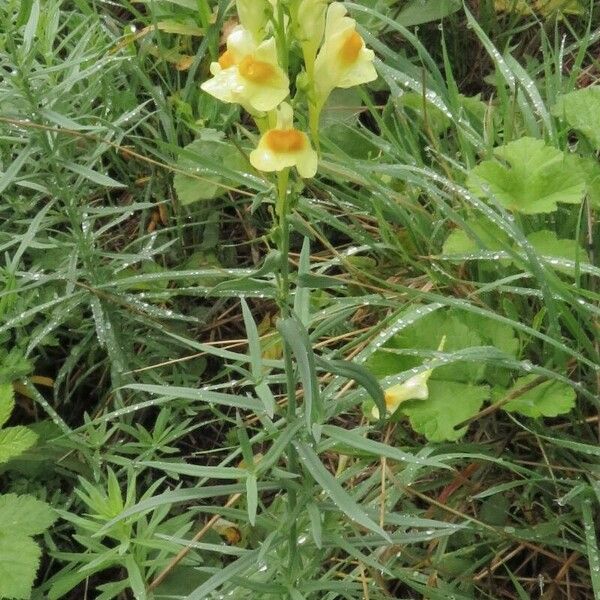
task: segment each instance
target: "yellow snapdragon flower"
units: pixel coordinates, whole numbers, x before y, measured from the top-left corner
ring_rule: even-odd
[[[404,382],[393,386],[384,391],[384,395],[387,414],[390,415],[394,414],[401,404],[406,401],[413,400],[427,400],[429,396],[428,381],[433,373],[434,369],[429,369],[410,378]],[[374,419],[379,419],[379,411],[377,407],[373,407],[371,413]],[[446,341],[446,336],[444,336],[441,341],[438,348],[438,352],[443,351]]]
[[[213,77],[202,84],[202,89],[223,102],[238,103],[252,114],[272,111],[289,95],[289,79],[278,63],[276,43],[273,37],[257,44],[249,31],[242,27],[236,27],[227,39],[227,49],[221,56],[217,62],[213,62],[210,67]]]
[[[293,123],[293,111],[290,105],[284,102],[278,110],[276,127],[269,130],[262,136],[257,147],[250,155],[250,162],[258,170],[266,172],[282,171],[287,168],[295,167],[302,178],[311,178],[316,174],[318,165],[318,156],[313,148],[307,135],[303,132],[294,128]]]
[[[251,33],[257,43],[264,39],[273,3],[268,0],[236,0],[236,7],[240,23],[247,30]]]
[[[367,48],[363,39],[356,30],[356,21],[347,16],[347,10],[341,2],[333,2],[329,7],[327,13],[324,42],[318,54],[315,65],[315,85],[319,103],[324,104],[331,91],[335,88],[347,88],[370,82],[378,78],[373,63],[375,55],[373,51]]]
[[[385,390],[384,394],[387,413],[392,416],[402,403],[409,400],[426,400],[429,396],[429,392],[427,383],[434,370],[428,370],[411,378],[404,382],[391,387]],[[372,410],[372,417],[379,420],[379,409],[375,406]]]

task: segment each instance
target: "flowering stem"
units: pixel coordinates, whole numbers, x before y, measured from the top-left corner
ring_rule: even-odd
[[[281,254],[280,273],[280,287],[278,295],[278,302],[282,317],[286,318],[290,316],[292,311],[290,299],[289,263],[290,235],[288,188],[289,182],[289,169],[284,169],[278,173],[276,211],[279,222],[278,246]],[[286,377],[287,409],[287,422],[292,423],[296,418],[297,403],[296,398],[296,382],[291,350],[288,343],[283,339],[284,366]],[[289,526],[289,552],[288,571],[291,577],[296,572],[297,559],[296,547],[297,539],[297,529],[296,520],[297,498],[296,491],[292,485],[288,487],[287,504]],[[299,466],[295,448],[290,444],[287,450],[288,468],[291,473],[298,473]]]
[[[279,219],[279,233],[281,258],[280,275],[279,306],[284,317],[289,316],[290,310],[289,293],[290,289],[289,278],[289,257],[290,235],[288,216],[289,211],[288,198],[289,169],[286,168],[278,173],[276,213]]]

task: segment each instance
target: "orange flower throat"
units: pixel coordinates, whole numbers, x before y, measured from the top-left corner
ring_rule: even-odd
[[[281,130],[274,129],[269,131],[265,135],[265,140],[267,145],[273,152],[280,153],[289,153],[302,151],[305,147],[305,138],[302,132],[295,129]]]
[[[343,44],[340,51],[340,58],[343,63],[347,65],[350,65],[356,62],[364,44],[362,37],[354,30],[346,39]]]
[[[239,66],[239,73],[245,78],[254,83],[266,83],[272,78],[275,73],[275,69],[271,64],[256,60],[251,56],[246,56],[241,62]]]
[[[235,63],[235,59],[232,52],[229,50],[227,50],[219,57],[218,62],[222,69],[226,69],[232,67]]]

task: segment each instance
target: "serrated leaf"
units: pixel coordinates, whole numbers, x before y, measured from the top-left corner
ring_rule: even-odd
[[[497,200],[505,209],[526,214],[548,213],[557,210],[557,202],[576,204],[583,200],[587,184],[587,177],[576,156],[568,155],[538,139],[525,137],[495,149],[495,159],[485,161],[473,169],[468,178],[468,186],[476,194],[482,197]]]
[[[586,88],[574,91],[561,97],[553,111],[556,116],[563,117],[572,128],[584,134],[596,148],[600,148],[600,86],[592,86]]]
[[[0,535],[13,533],[23,535],[36,535],[41,533],[53,524],[57,517],[56,514],[48,504],[31,496],[23,495],[7,494],[5,495],[0,495]]]
[[[35,444],[38,436],[32,431],[26,427],[22,426],[18,426],[0,430],[0,464],[6,462],[10,459],[18,456]]]
[[[7,422],[11,415],[14,407],[14,390],[12,384],[8,383],[0,384],[0,428]]]
[[[423,435],[431,442],[454,441],[462,437],[467,431],[467,427],[456,430],[456,426],[478,413],[483,403],[490,395],[489,388],[485,386],[477,386],[448,381],[429,381],[429,399],[405,402],[399,410],[409,418],[412,428]]]
[[[380,378],[397,374],[423,364],[423,358],[395,353],[393,350],[408,351],[421,350],[433,352],[437,350],[443,337],[447,338],[443,350],[451,352],[471,347],[484,345],[481,337],[478,332],[471,330],[462,320],[462,316],[452,311],[436,311],[408,327],[391,339],[386,346],[392,351],[381,350],[376,352],[369,361],[368,365],[375,375]],[[436,368],[431,379],[476,382],[482,378],[486,367],[482,364],[464,362]]]
[[[41,551],[37,543],[29,537],[3,533],[0,537],[0,598],[26,600],[30,598],[31,591],[38,568]]]
[[[505,405],[504,409],[509,412],[518,413],[527,417],[538,418],[543,416],[552,417],[570,412],[574,407],[576,399],[575,391],[567,384],[556,381],[547,381],[527,391]],[[518,379],[513,387],[514,391],[522,388],[535,379],[535,374]]]

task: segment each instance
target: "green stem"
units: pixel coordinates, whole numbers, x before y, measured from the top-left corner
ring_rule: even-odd
[[[290,234],[288,189],[289,183],[289,169],[283,169],[278,175],[276,212],[279,222],[279,249],[281,254],[280,273],[280,287],[278,295],[278,302],[281,314],[284,319],[291,316],[292,310],[290,294],[290,273],[289,264]],[[292,584],[298,561],[296,549],[297,541],[297,529],[296,518],[297,498],[296,491],[292,485],[287,489],[289,529],[288,546],[289,550],[288,573]],[[285,341],[283,345],[284,363],[286,378],[287,408],[287,421],[291,424],[296,418],[297,405],[296,398],[296,383],[294,367],[291,350]],[[290,443],[287,450],[288,468],[291,473],[299,473],[300,469],[295,449]]]
[[[322,108],[322,103],[318,100],[317,95],[315,76],[315,65],[317,50],[311,43],[305,43],[302,48],[307,78],[310,86],[308,95],[309,123],[309,127],[312,139],[318,152],[320,152],[320,145],[319,128],[320,116]]]
[[[288,221],[289,211],[288,194],[289,170],[287,168],[278,173],[278,189],[276,209],[276,213],[279,219],[280,250],[281,254],[280,275],[279,306],[284,317],[290,316],[290,301],[289,294],[290,290],[289,275],[290,226]]]
[[[311,134],[311,137],[315,145],[316,150],[320,153],[320,145],[319,126],[320,122],[321,108],[317,105],[309,104],[309,126]]]

